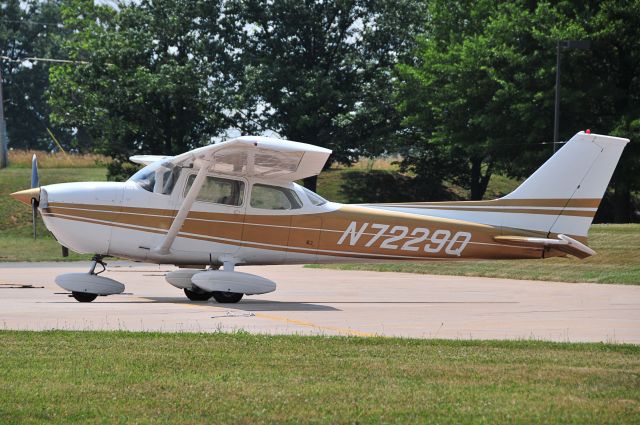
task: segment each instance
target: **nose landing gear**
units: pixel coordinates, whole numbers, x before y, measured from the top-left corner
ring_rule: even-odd
[[[93,275],[96,276],[105,271],[106,271],[106,263],[101,260],[105,257],[95,255],[92,259],[92,261],[89,272],[89,275]],[[84,292],[72,291],[71,296],[79,302],[91,302],[95,300],[98,296],[98,294],[88,293]],[[102,270],[98,272],[94,272],[98,264],[102,267]]]
[[[96,299],[100,295],[102,296],[123,293],[125,286],[122,284],[112,279],[100,276],[98,275],[106,270],[106,264],[102,261],[104,257],[99,254],[93,257],[89,273],[72,273],[60,275],[56,277],[55,282],[64,289],[70,291],[73,298],[80,302],[90,302]],[[95,272],[97,265],[102,267],[102,271]]]
[[[95,255],[92,259],[92,261],[89,272],[90,275],[98,275],[106,271],[106,267],[107,265],[106,263],[102,261],[104,257],[105,256],[99,255]],[[94,272],[98,264],[102,267],[102,270],[98,272]]]

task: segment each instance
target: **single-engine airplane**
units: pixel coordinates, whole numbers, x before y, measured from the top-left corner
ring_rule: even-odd
[[[212,297],[220,303],[236,303],[244,296],[272,292],[277,285],[268,279],[234,270],[239,265],[481,259],[529,259],[571,255],[582,259],[596,253],[587,246],[587,232],[628,139],[579,132],[513,192],[496,200],[482,201],[397,203],[346,205],[330,202],[294,182],[320,173],[332,151],[308,144],[263,137],[242,137],[196,149],[173,157],[144,155],[130,157],[133,162],[147,165],[125,182],[89,182],[53,184],[13,193],[13,197],[40,211],[45,224],[61,245],[77,252],[95,254],[89,272],[58,275],[55,282],[80,302],[89,302],[100,296],[122,293],[124,285],[95,271],[107,256],[161,264],[174,264],[181,268],[166,275],[166,281],[182,290],[191,301],[204,301]]]

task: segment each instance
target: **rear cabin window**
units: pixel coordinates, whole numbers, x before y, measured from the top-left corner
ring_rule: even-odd
[[[279,210],[285,210],[298,209],[302,207],[302,203],[294,191],[286,188],[279,187],[260,184],[254,184],[252,190],[250,202],[251,207],[260,209]]]
[[[242,205],[244,194],[244,183],[240,181],[215,177],[207,177],[196,199],[198,201],[234,206],[238,206]],[[186,196],[194,181],[196,176],[192,174],[188,179],[184,194]]]

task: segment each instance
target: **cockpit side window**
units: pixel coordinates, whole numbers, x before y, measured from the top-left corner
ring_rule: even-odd
[[[254,184],[252,190],[250,204],[253,208],[276,210],[285,210],[298,209],[302,207],[302,203],[295,192],[286,188],[261,184]]]
[[[199,201],[234,206],[242,206],[244,195],[244,183],[241,181],[208,176],[202,186],[196,200]],[[184,197],[188,193],[197,175],[193,174],[189,176],[184,193]]]

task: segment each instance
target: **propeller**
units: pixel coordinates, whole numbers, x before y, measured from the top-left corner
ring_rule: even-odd
[[[32,158],[31,188],[33,189],[39,187],[39,176],[37,158],[35,153]],[[37,209],[39,205],[39,201],[34,198],[31,199],[32,213],[32,219],[33,233],[34,241],[37,237]],[[61,244],[62,254],[63,257],[68,257],[69,251],[67,247]]]
[[[13,193],[10,195],[17,200],[27,205],[31,205],[32,211],[32,218],[33,236],[35,240],[37,236],[37,212],[39,205],[41,192],[39,178],[37,159],[35,153],[32,158],[31,188]],[[66,258],[69,254],[69,249],[60,243],[62,250],[62,256]]]
[[[33,189],[39,187],[39,179],[37,159],[35,153],[32,158],[31,188]],[[37,215],[38,201],[32,197],[31,201],[32,213],[33,239],[36,240],[37,234],[36,227],[37,223],[36,218],[37,220]]]

